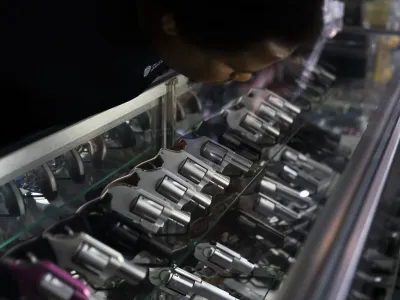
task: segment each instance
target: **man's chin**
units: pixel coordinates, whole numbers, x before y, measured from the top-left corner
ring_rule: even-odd
[[[196,83],[201,83],[218,84],[222,84],[231,82],[231,80],[229,78],[224,80],[220,80],[213,78],[206,77],[193,75],[193,74],[184,73],[180,73],[190,79],[191,82]]]

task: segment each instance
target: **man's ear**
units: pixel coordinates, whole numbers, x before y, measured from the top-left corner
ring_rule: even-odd
[[[164,32],[168,35],[172,36],[176,36],[177,35],[176,24],[173,15],[169,14],[167,14],[162,17],[162,27]]]

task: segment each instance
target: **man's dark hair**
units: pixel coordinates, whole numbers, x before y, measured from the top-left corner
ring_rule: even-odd
[[[178,32],[181,37],[189,43],[214,50],[233,52],[247,49],[253,45],[266,40],[279,42],[289,45],[295,45],[314,41],[319,35],[323,26],[323,0],[247,0],[243,1],[213,0],[202,0],[198,1],[188,0],[158,0],[163,3],[165,11],[173,14],[175,19]]]

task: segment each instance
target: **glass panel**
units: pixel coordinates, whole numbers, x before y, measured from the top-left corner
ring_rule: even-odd
[[[179,99],[184,112],[189,105],[199,111],[198,98],[202,103],[204,116],[208,118],[202,126],[191,126],[192,117],[179,121],[178,126],[181,134],[189,132],[188,128],[193,128],[194,132],[185,138],[194,138],[198,136],[207,136],[235,150],[238,155],[257,162],[261,158],[255,156],[254,146],[263,142],[259,140],[253,143],[247,141],[255,137],[243,134],[254,133],[253,129],[260,125],[256,119],[247,120],[245,116],[238,114],[233,119],[243,121],[234,123],[229,117],[247,105],[238,99],[255,88],[262,90],[262,100],[267,100],[268,95],[266,89],[272,90],[302,108],[303,113],[292,128],[285,131],[283,123],[280,128],[284,133],[278,144],[260,147],[270,153],[263,157],[268,173],[237,173],[233,170],[223,169],[230,177],[231,183],[226,194],[214,196],[210,207],[203,217],[191,222],[188,236],[182,235],[165,238],[172,245],[187,245],[187,251],[172,260],[169,281],[162,282],[154,272],[154,283],[160,285],[146,298],[159,299],[168,285],[174,282],[174,275],[191,281],[179,272],[188,271],[204,281],[212,283],[237,298],[244,299],[273,299],[286,273],[295,260],[315,219],[344,169],[368,124],[369,117],[375,110],[380,101],[392,93],[391,78],[396,64],[386,56],[393,53],[387,50],[388,39],[378,39],[380,49],[374,45],[364,44],[365,55],[352,63],[352,68],[359,68],[356,73],[349,71],[344,65],[330,66],[332,53],[327,48],[319,65],[337,75],[335,82],[324,91],[320,83],[313,82],[295,98],[296,92],[302,83],[298,81],[302,68],[302,59],[287,61],[257,74],[251,83],[220,86],[199,85],[191,92]],[[228,248],[239,256],[252,262],[256,271],[249,274],[234,269],[232,262],[216,256],[224,252],[215,254],[219,246],[212,245],[216,242]],[[300,168],[301,178],[289,169],[273,169],[278,165],[288,161],[293,163],[291,154],[282,152],[286,145],[301,153],[293,166]],[[299,195],[298,200],[288,199],[288,195],[278,190],[274,179]],[[258,94],[252,97],[250,110],[260,117],[270,112],[256,106]],[[213,148],[214,155],[207,158],[220,163],[222,157],[226,154]],[[210,256],[199,254],[205,248],[212,248]],[[314,165],[301,162],[301,154],[311,162],[318,162]],[[193,290],[180,287],[181,294],[188,293]],[[287,233],[279,245],[280,233]],[[263,273],[262,277],[257,277],[257,272]],[[174,295],[177,290],[167,290]],[[261,176],[255,180],[254,174]],[[372,35],[367,41],[374,40]],[[268,194],[260,196],[259,192]],[[313,204],[307,203],[308,198]]]
[[[400,263],[400,250],[399,219],[400,191],[398,186],[399,176],[400,155],[398,148],[390,167],[388,178],[385,183],[383,191],[365,244],[352,283],[349,293],[348,299],[398,299],[399,295],[399,289],[398,278]]]
[[[155,134],[159,113],[160,107],[156,106],[150,110],[130,120],[119,125],[107,132],[27,173],[1,187],[1,200],[2,204],[1,223],[1,241],[0,248],[6,249],[19,242],[39,234],[44,230],[61,219],[73,214],[77,209],[88,201],[100,196],[102,191],[109,182],[126,174],[139,162],[154,156],[159,144],[159,138]]]
[[[294,264],[309,231],[346,165],[379,101],[390,95],[390,77],[395,78],[396,52],[386,50],[390,41],[371,36],[371,40],[362,40],[355,49],[349,46],[353,40],[349,38],[327,44],[317,68],[303,75],[304,58],[300,55],[256,74],[250,82],[244,84],[232,83],[224,85],[194,85],[191,91],[184,93],[177,89],[178,99],[176,106],[177,132],[185,139],[177,141],[172,150],[164,149],[156,159],[152,159],[160,148],[159,138],[161,119],[160,110],[142,115],[116,128],[4,186],[1,191],[4,215],[3,248],[7,248],[11,243],[39,233],[61,218],[72,213],[83,204],[98,197],[110,181],[121,178],[106,194],[122,206],[105,204],[106,212],[100,218],[111,221],[111,227],[95,236],[143,266],[150,266],[150,283],[129,289],[126,284],[115,283],[111,291],[106,291],[109,298],[122,299],[122,294],[139,299],[177,299],[194,294],[205,298],[222,299],[272,299],[279,288],[284,288],[283,280],[289,269]],[[117,194],[127,191],[126,185],[140,187],[140,193],[129,186],[129,194]],[[58,193],[54,193],[54,180],[47,180],[54,175]]]
[[[224,164],[224,157],[231,156],[231,165],[219,170],[231,179],[224,194],[214,195],[210,206],[207,210],[193,209],[189,210],[195,218],[186,229],[168,224],[169,236],[159,235],[159,239],[167,243],[171,249],[183,251],[171,260],[170,268],[165,269],[169,276],[167,280],[155,271],[150,276],[156,288],[146,298],[157,299],[166,294],[174,295],[195,293],[195,289],[189,287],[192,279],[184,271],[194,274],[204,285],[203,289],[207,289],[207,282],[219,287],[215,294],[229,292],[232,297],[243,299],[263,299],[267,295],[273,298],[290,266],[294,263],[319,210],[344,169],[368,122],[368,114],[377,107],[359,94],[365,90],[367,78],[353,79],[339,77],[331,84],[333,68],[321,61],[319,78],[312,78],[308,85],[300,81],[304,60],[300,57],[282,63],[256,74],[251,82],[244,84],[233,83],[222,86],[198,85],[191,91],[179,97],[178,132],[185,136],[186,146],[185,150],[218,165]],[[279,96],[289,99],[277,114],[275,101],[283,100]],[[200,135],[212,139],[192,146]],[[200,109],[207,120],[198,126],[196,117],[201,120]],[[246,262],[251,265],[251,273],[241,268]],[[176,286],[179,277],[186,286]],[[205,290],[197,290],[197,294],[205,297]],[[232,256],[239,257],[243,260],[235,261]],[[304,113],[298,115],[298,108]],[[273,131],[277,126],[279,133]],[[232,148],[236,153],[229,152]]]

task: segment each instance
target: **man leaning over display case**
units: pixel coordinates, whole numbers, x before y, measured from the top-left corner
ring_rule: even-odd
[[[245,81],[250,79],[252,73],[288,56],[300,44],[311,41],[319,34],[322,26],[322,10],[323,0],[250,0],[246,1],[208,0],[195,1],[189,0],[87,0],[52,1],[48,0],[4,0],[0,5],[0,36],[1,40],[0,95],[3,106],[3,119],[2,146],[54,126],[65,126],[128,101],[140,94],[168,67],[196,81],[223,82],[232,80]],[[19,130],[10,130],[10,121],[21,124]]]

